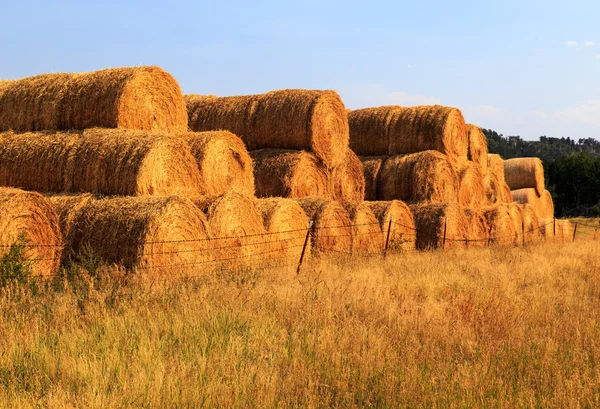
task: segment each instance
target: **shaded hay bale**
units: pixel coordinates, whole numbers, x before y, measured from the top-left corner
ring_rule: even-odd
[[[554,241],[555,235],[555,225],[554,218],[541,218],[539,219],[541,238],[547,241]]]
[[[484,179],[478,167],[473,162],[465,161],[460,164],[458,170],[459,189],[458,192],[458,202],[465,207],[480,207],[489,203],[484,183]]]
[[[8,253],[12,245],[24,240],[23,256],[31,266],[32,274],[36,276],[52,275],[57,273],[63,247],[63,238],[60,230],[59,219],[51,204],[41,194],[10,188],[0,188],[0,207],[2,211],[0,215],[0,248],[2,255]]]
[[[469,208],[464,210],[465,215],[467,222],[467,238],[468,240],[466,244],[469,247],[486,247],[489,243],[489,235],[490,229],[483,209],[479,208]]]
[[[446,156],[436,151],[426,151],[410,155],[389,157],[384,163],[379,173],[377,189],[379,200],[429,201],[440,202],[456,202],[458,198],[458,176]]]
[[[368,206],[379,221],[383,236],[384,244],[387,239],[389,229],[389,234],[388,251],[410,251],[416,249],[416,231],[414,217],[408,205],[401,201],[397,200],[391,201],[367,201],[363,203]]]
[[[347,212],[340,203],[320,198],[309,197],[296,199],[305,212],[309,219],[313,221],[313,226],[311,235],[313,254],[318,255],[329,253],[341,253],[350,254],[352,246],[352,234],[351,221]]]
[[[310,196],[331,197],[331,190],[329,176],[326,168],[313,153],[302,151],[272,149],[263,149],[255,151],[251,151],[250,155],[254,163],[254,175],[256,186],[255,193],[258,198],[275,197],[296,198]]]
[[[386,157],[359,157],[362,163],[363,171],[365,182],[365,195],[364,200],[369,201],[373,201],[377,200],[377,190],[378,176],[382,165]]]
[[[257,199],[258,206],[262,214],[264,225],[267,233],[266,240],[273,242],[271,246],[280,248],[280,257],[295,260],[300,258],[305,239],[309,225],[309,219],[300,205],[295,201],[291,199],[273,198]],[[307,245],[305,256],[309,256],[311,251],[310,241]]]
[[[417,234],[416,245],[417,249],[424,250],[442,248],[462,248],[467,237],[467,223],[463,209],[456,203],[422,203],[409,206],[414,216]]]
[[[55,130],[86,129],[94,127],[151,130],[163,130],[171,132],[183,132],[187,130],[187,121],[186,108],[181,89],[176,81],[170,74],[158,67],[117,68],[78,74],[59,73],[42,75],[20,79],[0,87],[0,131],[14,130],[20,132]]]
[[[72,217],[70,227],[66,236],[66,248],[76,261],[90,249],[94,256],[98,257],[106,263],[120,265],[128,269],[140,268],[144,272],[156,272],[167,271],[179,272],[189,268],[195,271],[204,267],[209,268],[214,257],[211,247],[209,226],[204,214],[196,208],[190,200],[176,196],[169,197],[136,197],[108,198],[88,201],[82,206],[75,206],[71,209]]]
[[[352,254],[369,255],[382,254],[384,243],[384,239],[379,221],[367,203],[363,202],[359,204],[352,204],[348,203],[343,206],[348,213],[352,226]]]
[[[346,159],[344,164],[333,168],[331,172],[332,194],[334,200],[346,203],[358,203],[363,201],[365,196],[365,179],[362,164],[358,156],[348,148],[346,151]]]
[[[87,193],[81,194],[65,194],[63,195],[59,194],[46,196],[47,200],[51,203],[58,216],[61,232],[63,237],[67,237],[69,231],[73,223],[73,217],[80,209],[90,201],[94,199],[94,195]]]
[[[191,153],[195,158],[199,169],[201,182],[200,189],[200,195],[217,196],[233,191],[252,196],[254,195],[255,185],[252,159],[240,138],[228,131],[210,131],[197,133],[187,133],[184,137],[190,146]]]
[[[526,188],[534,188],[538,196],[542,195],[545,189],[544,184],[544,170],[542,162],[539,158],[516,158],[512,159],[504,160],[504,173],[506,182],[511,190],[516,190]]]
[[[554,216],[554,206],[551,194],[546,189],[539,198],[534,188],[526,188],[513,191],[511,191],[511,196],[514,201],[521,204],[528,204],[532,206],[536,214],[539,219],[552,219]]]
[[[507,204],[512,202],[512,197],[510,193],[510,189],[506,183],[488,168],[488,173],[484,177],[484,185],[487,199],[488,203],[495,204]]]
[[[486,174],[488,170],[488,151],[487,138],[481,129],[477,126],[471,124],[467,124],[468,140],[468,160],[472,161],[479,169],[482,175]]]
[[[491,244],[502,245],[514,245],[516,238],[515,224],[511,216],[510,208],[508,204],[498,204],[498,205],[482,208],[483,211],[490,229],[489,234]]]
[[[555,241],[564,243],[573,242],[573,237],[574,230],[572,223],[568,220],[556,219],[556,228]]]
[[[192,96],[187,97],[190,128],[195,131],[220,130],[228,130],[239,136],[246,144],[249,150],[266,149],[289,149],[313,151],[329,168],[343,164],[345,151],[349,141],[348,120],[344,105],[337,93],[333,91],[318,91],[291,89],[274,91],[265,94],[220,98],[196,98]]]
[[[525,235],[525,243],[536,243],[541,240],[542,234],[540,225],[540,221],[536,214],[534,208],[530,205],[527,204],[523,205],[519,205],[521,208],[521,213]]]
[[[390,138],[396,136],[389,133],[390,119],[395,112],[402,110],[400,106],[384,106],[380,107],[359,109],[348,113],[348,117],[350,136],[350,148],[360,156],[389,156]]]

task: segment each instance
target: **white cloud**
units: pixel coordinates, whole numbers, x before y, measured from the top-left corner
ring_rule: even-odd
[[[576,47],[578,46],[578,42],[576,41],[567,41],[564,43],[568,46],[566,47]]]
[[[545,111],[539,110],[535,110],[534,113],[539,117],[544,119],[549,118],[549,113],[548,115]]]
[[[413,68],[412,64],[407,64],[407,66],[410,70],[411,69]]]
[[[565,121],[571,121],[578,122],[593,126],[600,127],[600,100],[589,100],[586,102],[574,107],[569,107],[563,110],[555,112],[554,115],[557,119]]]
[[[566,46],[569,47],[573,48],[580,47],[594,47],[596,46],[596,42],[592,41],[585,41],[580,43],[576,41],[565,41]]]
[[[584,41],[584,46],[592,47],[596,46],[596,43],[592,41],[586,41],[585,43]]]
[[[465,117],[470,117],[477,118],[479,121],[488,119],[497,119],[501,118],[503,114],[501,109],[489,104],[483,104],[475,106],[468,106],[463,109]]]
[[[600,60],[600,54],[598,54],[597,53],[596,58]]]
[[[395,102],[399,105],[405,106],[426,105],[433,105],[440,104],[441,100],[437,97],[414,95],[410,95],[406,93],[400,92],[392,92],[391,95]]]

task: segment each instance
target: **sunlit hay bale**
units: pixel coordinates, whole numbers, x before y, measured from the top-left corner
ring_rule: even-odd
[[[331,179],[333,199],[345,203],[358,203],[363,201],[365,196],[365,179],[362,164],[358,156],[348,148],[346,151],[346,159],[343,165],[335,166],[331,172]]]
[[[516,190],[526,188],[534,188],[538,196],[541,196],[545,190],[544,183],[544,170],[542,162],[539,158],[516,158],[512,159],[504,160],[504,169],[505,179],[507,184],[511,190]]]
[[[493,154],[488,154],[488,171],[484,178],[484,184],[489,203],[493,204],[512,203],[512,198],[510,194],[510,189],[505,182],[503,160],[499,155]]]
[[[263,260],[279,254],[280,249],[268,242],[268,237],[263,222],[263,216],[256,199],[236,192],[232,192],[216,197],[194,197],[193,201],[207,216],[213,237],[215,253],[222,264],[235,266],[244,265],[256,265],[261,264]]]
[[[488,172],[488,151],[487,138],[479,127],[471,124],[467,124],[468,138],[468,159],[474,163],[483,176]]]
[[[94,195],[87,193],[81,194],[56,194],[45,196],[52,205],[58,216],[61,230],[63,237],[66,237],[73,223],[73,219],[77,212],[90,201],[94,199]]]
[[[384,240],[380,223],[368,204],[363,202],[359,204],[352,204],[348,203],[343,206],[348,213],[352,226],[352,253],[363,255],[381,255],[383,250]]]
[[[36,276],[43,275],[52,275],[57,273],[63,247],[63,238],[60,230],[59,219],[51,204],[40,193],[28,192],[19,189],[5,188],[0,188],[0,248],[1,255],[8,253],[13,244],[20,244],[25,245],[22,255],[31,267],[32,274]]]
[[[217,196],[232,191],[242,193],[250,196],[254,196],[255,185],[252,160],[242,140],[229,131],[208,131],[210,132],[191,133],[185,134],[184,138],[189,143],[192,154],[195,158],[199,169],[201,181],[200,194],[210,196]]]
[[[309,225],[309,219],[300,205],[295,201],[291,199],[275,198],[257,199],[258,206],[262,214],[264,224],[267,234],[264,241],[271,241],[271,248],[281,248],[280,253],[272,256],[280,257],[289,261],[297,261],[301,254]],[[305,256],[310,255],[311,249],[310,240],[307,244]]]
[[[554,217],[554,206],[551,194],[545,189],[541,196],[538,196],[534,188],[525,188],[522,189],[511,191],[511,196],[514,201],[521,204],[528,204],[532,206],[539,219],[550,219]]]
[[[329,175],[327,169],[315,155],[309,152],[303,151],[272,149],[262,149],[255,151],[251,151],[250,155],[254,163],[254,176],[256,187],[256,196],[261,198],[274,197],[296,198],[310,196],[331,197],[331,189]]]
[[[28,133],[18,134],[11,132],[0,133],[0,186],[15,187],[42,192],[62,192],[65,188],[69,158],[72,148],[80,138],[79,134],[73,133]]]
[[[371,209],[378,220],[383,234],[384,244],[388,237],[388,229],[389,233],[388,251],[410,251],[416,249],[416,232],[414,216],[408,205],[401,201],[396,200],[390,201],[373,201],[363,202]],[[390,218],[391,220],[391,229],[390,226]]]
[[[175,194],[193,195],[198,193],[201,181],[197,164],[188,144],[182,138],[174,138],[162,133],[152,133],[141,131],[97,128],[86,130],[71,150],[67,172],[65,192],[86,192],[110,195],[144,195],[167,196]]]
[[[389,155],[390,138],[397,135],[391,135],[389,131],[390,119],[395,112],[402,110],[400,106],[381,106],[383,107],[367,108],[354,110],[348,114],[348,118],[350,134],[350,148],[360,156],[384,156]]]
[[[489,233],[490,239],[490,243],[503,246],[514,245],[516,234],[515,225],[511,216],[510,208],[508,204],[499,204],[497,205],[483,208],[483,211],[490,229]]]
[[[210,267],[214,258],[210,240],[211,235],[209,226],[205,216],[190,200],[175,196],[169,197],[129,197],[89,200],[81,206],[72,201],[73,206],[68,211],[71,219],[66,238],[65,258],[72,257],[75,261],[90,254],[108,264],[117,264],[129,270],[138,268],[145,273],[159,273],[163,271],[181,272],[188,269],[195,271]]]
[[[542,233],[540,229],[540,222],[533,207],[530,205],[526,204],[524,205],[519,205],[521,208],[521,212],[525,234],[525,243],[538,243],[541,239]]]
[[[245,142],[249,150],[266,149],[288,149],[312,151],[330,168],[343,164],[349,140],[348,122],[344,104],[336,91],[319,91],[291,89],[274,91],[265,94],[222,98],[196,98],[192,96],[187,96],[190,128],[195,131],[219,130],[224,129],[233,132]]]
[[[488,245],[489,241],[489,235],[490,229],[486,218],[483,209],[479,208],[468,208],[463,210],[467,221],[467,238],[468,240],[466,244],[469,247],[484,247]]]
[[[436,151],[426,151],[410,155],[389,157],[383,164],[379,174],[377,190],[379,200],[429,201],[436,202],[458,202],[458,176],[446,156]]]
[[[187,130],[187,119],[185,102],[180,88],[176,80],[168,73],[158,67],[117,68],[78,74],[59,73],[42,75],[20,79],[0,87],[0,131],[14,130],[20,132],[47,130],[60,130],[83,129],[95,127],[148,130],[164,130],[170,132],[183,132]]]
[[[515,231],[514,245],[521,245],[523,238],[523,220],[522,207],[517,203],[512,203],[508,204],[509,212]]]
[[[318,255],[329,253],[339,253],[350,254],[352,245],[352,235],[351,222],[348,213],[340,203],[320,198],[309,197],[296,199],[307,215],[313,222],[313,226],[311,234],[312,242],[313,254]]]
[[[554,241],[555,237],[555,230],[554,232],[555,227],[554,218],[541,218],[539,219],[541,238],[546,241]]]
[[[461,205],[465,207],[474,208],[489,204],[484,183],[484,179],[478,167],[472,161],[465,161],[459,164],[457,176],[459,180],[458,200]]]
[[[556,222],[556,230],[555,241],[559,242],[566,243],[573,241],[574,228],[572,224],[569,220],[557,219]]]
[[[362,163],[363,171],[365,182],[365,195],[364,200],[369,201],[377,201],[377,191],[378,175],[380,171],[382,165],[386,157],[359,157]]]
[[[422,250],[441,248],[461,248],[465,246],[465,240],[467,237],[467,221],[463,210],[459,204],[455,203],[422,203],[409,206],[414,216],[417,234],[416,245],[417,249]]]

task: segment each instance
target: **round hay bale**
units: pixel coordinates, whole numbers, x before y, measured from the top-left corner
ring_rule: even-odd
[[[487,173],[483,178],[487,202],[491,204],[507,204],[512,202],[512,197],[508,185],[494,174],[489,168]]]
[[[301,206],[292,199],[271,198],[257,200],[258,206],[262,214],[265,228],[267,233],[266,240],[271,241],[273,247],[277,247],[281,249],[281,253],[280,257],[295,260],[300,257],[309,225],[309,220]],[[310,255],[311,247],[309,242],[307,245],[305,256]]]
[[[320,255],[332,252],[350,254],[352,246],[352,233],[351,222],[348,213],[340,203],[321,198],[309,197],[296,199],[307,215],[313,222],[313,226],[311,234],[313,254]]]
[[[559,242],[566,243],[573,241],[573,225],[569,220],[557,219],[556,222],[556,231],[555,240]]]
[[[489,234],[490,230],[483,209],[479,208],[471,208],[469,209],[464,209],[465,216],[467,221],[467,240],[466,245],[469,247],[486,247],[489,242]]]
[[[254,195],[255,185],[252,159],[240,138],[228,131],[211,131],[198,133],[187,133],[184,137],[190,146],[191,153],[195,158],[199,169],[201,181],[200,194],[210,196],[218,196],[233,191],[252,196]]]
[[[514,245],[521,245],[523,238],[523,219],[522,210],[521,206],[517,203],[512,203],[508,204],[509,212],[514,228],[515,232]]]
[[[106,263],[120,265],[129,270],[139,268],[144,271],[157,272],[168,270],[179,272],[188,268],[195,271],[204,267],[209,268],[214,258],[210,240],[211,236],[209,225],[203,213],[197,209],[191,201],[177,196],[169,197],[134,197],[108,198],[87,201],[84,205],[71,208],[71,221],[66,238],[66,247],[75,260],[89,250]]]
[[[541,238],[542,238],[546,241],[554,241],[555,235],[554,229],[555,229],[554,223],[554,218],[541,218],[539,219]]]
[[[22,239],[24,246],[23,257],[31,263],[32,274],[36,276],[51,275],[56,274],[60,262],[63,244],[58,217],[51,204],[39,193],[28,192],[17,189],[7,188],[0,188],[0,207],[2,211],[0,215],[0,249],[3,255],[10,251],[10,247]]]
[[[524,205],[520,205],[523,224],[525,232],[525,243],[536,243],[540,241],[542,233],[540,229],[540,222],[533,207],[530,205],[526,204]]]
[[[50,195],[46,197],[52,205],[58,216],[60,227],[63,237],[67,237],[69,231],[73,223],[73,217],[85,204],[94,199],[94,195],[87,193],[82,194],[60,195]]]
[[[486,207],[482,209],[486,218],[487,224],[490,230],[489,232],[490,242],[497,245],[513,245],[515,242],[515,238],[516,234],[515,225],[512,218],[509,205],[505,204],[499,204],[491,207]]]
[[[344,164],[333,168],[331,174],[332,191],[333,199],[345,203],[358,203],[363,201],[365,197],[365,179],[362,164],[358,156],[351,150],[347,148],[346,155],[346,159]]]
[[[385,158],[386,157],[359,157],[362,163],[363,171],[365,182],[365,196],[364,200],[369,201],[376,201],[378,196],[377,191],[378,175]]]
[[[384,240],[381,227],[377,218],[374,214],[369,205],[363,202],[359,204],[352,204],[348,203],[344,206],[350,218],[352,226],[352,254],[367,255],[382,254],[384,244]]]
[[[516,158],[512,159],[504,160],[504,173],[507,184],[511,190],[516,190],[526,188],[534,188],[538,196],[542,195],[545,189],[544,184],[544,170],[542,162],[539,158]]]
[[[251,265],[260,264],[263,260],[271,257],[280,251],[277,247],[265,242],[266,232],[263,222],[263,216],[256,199],[236,192],[232,192],[216,197],[199,197],[193,198],[194,203],[206,214],[213,234],[214,246],[219,259],[223,261],[223,264],[236,265],[240,264]]]
[[[67,175],[67,171],[70,154],[74,145],[79,141],[81,135],[73,133],[29,133],[17,134],[10,132],[0,133],[0,186],[6,186],[42,192],[64,192]]]
[[[387,239],[389,230],[389,236],[388,251],[410,251],[416,249],[416,231],[414,217],[408,205],[401,201],[397,200],[391,201],[372,201],[364,202],[373,212],[380,224],[384,240],[384,244]],[[392,222],[390,227],[390,218]]]
[[[456,202],[458,198],[458,176],[446,156],[436,151],[426,151],[410,155],[389,157],[384,163],[379,173],[377,189],[379,200],[429,201],[438,202]]]
[[[416,244],[417,249],[424,250],[442,248],[460,248],[464,247],[467,236],[467,221],[463,209],[456,203],[422,203],[409,206],[413,213],[415,221],[417,235]]]
[[[389,155],[390,139],[391,136],[389,130],[390,120],[393,113],[403,109],[398,106],[381,106],[383,107],[367,108],[355,110],[348,114],[349,129],[350,135],[350,148],[359,155],[364,156],[382,156]]]
[[[551,194],[546,189],[539,198],[534,188],[526,188],[517,190],[511,191],[511,196],[514,201],[523,205],[528,204],[532,206],[536,214],[539,219],[552,219],[554,216],[554,207]]]
[[[468,159],[474,163],[483,176],[488,172],[488,151],[487,138],[479,127],[471,124],[467,124],[468,138]]]
[[[233,132],[245,142],[249,150],[265,149],[288,149],[312,151],[330,168],[343,164],[349,140],[348,121],[343,102],[335,91],[292,90],[273,91],[265,94],[238,97],[216,98],[204,98],[194,101],[194,97],[187,97],[190,128],[195,131],[219,130],[224,129]]]
[[[330,197],[331,193],[329,176],[326,168],[313,153],[302,151],[283,150],[273,149],[262,149],[255,151],[251,151],[250,155],[254,163],[254,177],[256,185],[256,196],[261,198],[276,197],[294,198],[307,196]]]
[[[460,164],[458,170],[459,187],[458,194],[458,202],[464,207],[476,208],[489,204],[484,183],[484,179],[479,169],[473,162],[465,161]]]
[[[185,132],[187,128],[187,119],[185,102],[180,88],[177,82],[170,74],[158,67],[117,68],[78,74],[57,73],[25,78],[14,81],[0,88],[0,131],[13,130],[19,132],[82,129],[96,127],[147,130],[162,130],[170,132]]]

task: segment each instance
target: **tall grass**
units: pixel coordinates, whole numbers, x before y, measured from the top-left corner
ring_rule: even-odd
[[[163,407],[589,407],[600,407],[600,242],[584,241],[563,245],[550,244],[516,249],[493,249],[409,254],[382,261],[332,260],[309,264],[297,277],[293,269],[237,273],[224,270],[205,277],[128,277],[118,271],[74,272],[33,292],[26,286],[7,287],[0,296],[0,407]]]

